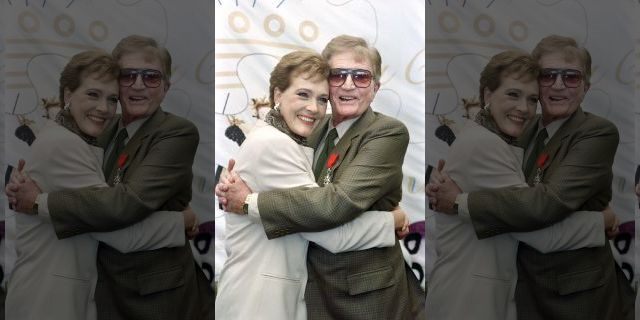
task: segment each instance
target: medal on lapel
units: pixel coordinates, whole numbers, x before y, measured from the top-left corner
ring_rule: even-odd
[[[540,154],[536,161],[536,173],[533,180],[533,184],[536,185],[540,183],[541,183],[542,179],[543,168],[549,158],[549,155],[545,153],[541,153],[543,154]]]
[[[121,182],[124,170],[124,167],[126,163],[128,158],[128,154],[122,153],[124,154],[120,154],[117,160],[117,169],[116,174],[113,180],[113,185],[117,185]]]
[[[336,153],[331,153],[333,154],[330,154],[327,160],[326,165],[327,170],[323,180],[323,184],[325,185],[332,182],[333,169],[339,157],[340,156]]]

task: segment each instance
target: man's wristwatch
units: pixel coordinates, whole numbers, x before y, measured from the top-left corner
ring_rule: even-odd
[[[31,209],[30,214],[33,215],[38,215],[38,211],[39,207],[37,202],[34,202],[34,203]]]
[[[249,207],[249,202],[250,196],[248,195],[245,199],[242,209],[243,210],[243,214],[248,215]]]

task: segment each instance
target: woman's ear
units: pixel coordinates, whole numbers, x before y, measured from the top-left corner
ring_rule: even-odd
[[[279,104],[282,94],[281,90],[280,89],[276,87],[274,90],[274,105]]]
[[[483,90],[484,96],[484,101],[485,105],[489,103],[491,99],[492,91],[490,91],[486,86]],[[485,106],[480,106],[483,107]]]
[[[66,105],[68,105],[72,94],[71,90],[68,89],[70,88],[65,88],[64,91],[63,104],[63,108]]]

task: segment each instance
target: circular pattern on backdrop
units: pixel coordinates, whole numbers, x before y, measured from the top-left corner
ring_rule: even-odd
[[[439,15],[438,20],[440,26],[442,30],[449,33],[453,33],[458,31],[460,27],[460,22],[457,16],[450,12],[446,11],[444,11]]]
[[[249,20],[246,16],[246,15],[239,11],[235,11],[231,13],[230,12],[228,20],[230,28],[234,31],[238,33],[244,33],[248,31],[250,26],[250,24]],[[237,22],[240,21],[240,23]]]
[[[521,21],[513,21],[509,26],[509,33],[512,38],[516,41],[523,41],[527,39],[528,37],[528,29],[525,23]]]
[[[89,29],[89,34],[92,39],[99,42],[103,41],[108,37],[109,33],[107,27],[105,23],[101,21],[94,21],[90,24]]]
[[[64,37],[69,37],[74,33],[75,29],[75,23],[71,17],[65,14],[61,14],[56,16],[54,20],[54,30],[60,35]]]
[[[266,17],[264,21],[264,25],[263,26],[266,33],[274,37],[278,37],[279,36],[284,32],[285,24],[283,18],[276,14],[271,14]],[[277,28],[272,30],[272,26],[275,22],[277,24]]]
[[[304,21],[300,24],[299,29],[300,36],[306,41],[309,42],[316,40],[319,34],[319,31],[317,25],[311,21]],[[309,35],[307,31],[309,31],[310,29],[311,34]]]
[[[480,35],[484,37],[488,37],[488,36],[492,35],[495,30],[495,21],[489,16],[485,14],[481,14],[476,17],[476,18],[474,22],[474,30]]]
[[[32,33],[38,31],[40,26],[40,22],[37,17],[36,15],[31,12],[27,11],[24,11],[19,14],[18,19],[18,24],[20,25],[21,29],[28,33]]]

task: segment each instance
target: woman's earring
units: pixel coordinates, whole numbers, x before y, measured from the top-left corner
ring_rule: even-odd
[[[482,108],[486,111],[489,111],[490,104],[488,103]]]
[[[67,111],[69,110],[70,106],[70,104],[68,103],[64,105],[63,109]]]
[[[273,109],[279,112],[280,111],[279,106],[280,108],[280,104],[278,103],[277,102],[273,108],[275,108]]]

